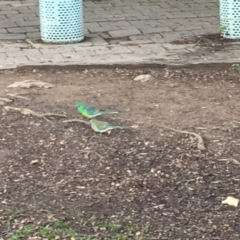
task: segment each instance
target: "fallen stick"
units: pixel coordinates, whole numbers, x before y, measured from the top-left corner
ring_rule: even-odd
[[[53,86],[52,84],[45,82],[37,80],[24,80],[26,81],[16,82],[15,82],[7,87],[8,88],[15,88],[19,87],[24,88],[30,88],[34,87],[45,88],[52,88]]]
[[[192,132],[177,130],[172,128],[166,127],[164,128],[177,132],[185,134],[191,135],[197,138],[198,142],[197,147],[199,150],[206,150],[203,139],[199,134]]]
[[[27,97],[21,96],[17,94],[6,94],[9,96],[21,99],[28,100],[30,99]]]
[[[231,162],[233,162],[235,164],[240,165],[240,162],[238,160],[231,158],[227,159],[217,159],[220,161],[225,161],[229,164]]]
[[[84,120],[78,119],[70,119],[68,120],[64,120],[63,123],[67,123],[78,122],[83,123],[87,125],[90,125],[90,122]]]
[[[12,110],[18,111],[22,113],[24,115],[30,116],[29,115],[35,116],[41,118],[57,117],[61,117],[63,118],[67,117],[67,116],[63,114],[47,113],[38,113],[32,110],[25,108],[17,108],[6,106],[5,107],[5,108],[7,111]]]
[[[7,98],[1,97],[0,96],[0,101],[7,103],[9,103],[13,101],[13,100]]]

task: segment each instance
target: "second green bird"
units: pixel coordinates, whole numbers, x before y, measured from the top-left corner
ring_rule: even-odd
[[[95,132],[103,133],[109,131],[109,130],[118,129],[125,129],[129,127],[116,126],[112,125],[109,123],[104,121],[100,121],[95,119],[91,119],[90,121],[91,127]]]
[[[80,103],[76,104],[77,111],[78,110],[84,117],[89,118],[94,118],[101,115],[108,114],[115,114],[120,112],[113,110],[106,110],[98,109],[93,106],[87,104],[81,103]]]

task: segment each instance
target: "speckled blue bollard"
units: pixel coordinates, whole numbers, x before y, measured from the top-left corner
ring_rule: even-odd
[[[83,7],[82,0],[39,0],[40,24],[41,36],[41,40],[47,43],[70,43],[79,42],[84,39],[83,22]]]
[[[221,34],[224,38],[233,39],[240,39],[240,0],[220,0],[220,28]]]

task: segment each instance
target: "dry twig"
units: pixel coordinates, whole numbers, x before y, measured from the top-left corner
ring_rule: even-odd
[[[9,103],[13,101],[12,99],[4,98],[0,97],[0,105],[4,105],[5,103]]]
[[[12,102],[13,100],[7,98],[1,97],[0,96],[0,101],[2,101],[8,103]]]
[[[204,144],[203,138],[198,134],[193,132],[184,131],[173,129],[174,128],[164,127],[166,128],[173,131],[185,134],[191,135],[197,138],[198,142],[197,147],[199,150],[206,150],[206,148]]]
[[[229,159],[218,159],[219,161],[223,161],[227,162],[228,165],[231,161],[232,162],[237,165],[240,165],[240,162],[238,160],[231,158],[227,158]]]
[[[65,120],[62,122],[67,123],[78,122],[83,123],[87,125],[90,125],[90,122],[84,120],[78,119],[68,119],[70,120]]]
[[[40,118],[44,118],[47,119],[45,118],[55,117],[59,117],[63,118],[68,117],[64,114],[60,114],[50,113],[38,113],[32,110],[25,108],[17,108],[6,106],[5,105],[5,110],[9,111],[10,110],[18,111],[22,113],[24,115],[30,116],[29,115],[35,116]]]
[[[240,122],[238,121],[231,121],[230,123],[240,124]]]
[[[53,86],[53,85],[42,81],[34,80],[27,80],[19,82],[14,82],[14,83],[8,86],[8,88],[18,88],[16,87],[27,88],[35,87],[44,88],[52,88]]]
[[[21,96],[17,94],[6,94],[9,96],[21,99],[28,100],[30,99],[27,97]]]

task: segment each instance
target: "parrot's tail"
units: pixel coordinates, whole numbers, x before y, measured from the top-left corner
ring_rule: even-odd
[[[116,114],[120,112],[113,110],[112,110],[103,110],[102,109],[101,114]]]
[[[127,129],[129,127],[117,126],[113,126],[113,129]]]

